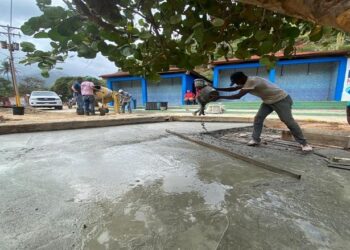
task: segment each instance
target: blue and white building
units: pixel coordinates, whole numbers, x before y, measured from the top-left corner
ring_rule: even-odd
[[[345,88],[350,87],[350,60],[348,59],[349,51],[331,51],[329,52],[310,52],[298,53],[291,58],[286,58],[280,55],[276,67],[268,72],[265,67],[259,64],[259,57],[254,57],[248,60],[231,59],[227,61],[217,61],[213,63],[214,76],[213,77],[213,87],[228,87],[230,83],[230,75],[237,71],[242,71],[249,76],[259,76],[268,79],[289,93],[295,101],[345,101],[350,100],[350,95],[345,92]],[[251,95],[246,95],[241,99],[245,101],[255,101],[259,99]]]
[[[113,90],[117,90],[122,89],[130,93],[136,100],[137,106],[145,106],[147,102],[168,102],[168,106],[179,106],[184,104],[184,95],[188,89],[189,90],[194,91],[194,79],[199,78],[206,78],[194,71],[188,71],[183,69],[171,68],[169,71],[160,73],[160,81],[156,82],[149,81],[142,77],[138,76],[133,76],[126,72],[119,72],[111,74],[101,75],[101,77],[107,80],[107,87]]]

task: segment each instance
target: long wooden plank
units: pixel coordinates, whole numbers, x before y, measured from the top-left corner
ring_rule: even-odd
[[[272,172],[289,176],[297,179],[301,179],[301,175],[285,170],[276,167],[268,164],[248,157],[219,147],[206,143],[202,141],[196,140],[182,134],[168,130],[165,131],[180,138],[197,144],[211,149],[223,154],[224,154],[232,158],[241,160],[259,167],[268,170]]]

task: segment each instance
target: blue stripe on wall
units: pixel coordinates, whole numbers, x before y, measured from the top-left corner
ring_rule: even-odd
[[[341,59],[339,63],[338,70],[336,85],[335,92],[334,100],[339,101],[341,101],[343,89],[344,87],[344,83],[346,75],[347,62],[347,58],[345,57]]]
[[[275,82],[276,74],[276,70],[275,69],[271,69],[269,72],[269,80],[274,83]]]
[[[142,101],[144,106],[146,106],[146,104],[148,100],[147,84],[147,80],[144,78],[143,77],[141,81],[142,93]]]

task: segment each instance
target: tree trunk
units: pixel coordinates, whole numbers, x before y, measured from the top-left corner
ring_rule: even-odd
[[[313,22],[321,25],[330,26],[343,31],[350,33],[350,0],[238,0],[238,1],[246,4],[250,4],[264,8],[269,10],[278,12],[290,16],[295,17]]]

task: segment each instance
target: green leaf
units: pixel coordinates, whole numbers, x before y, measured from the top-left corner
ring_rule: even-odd
[[[35,49],[35,45],[29,42],[21,42],[20,46],[21,46],[23,52],[28,52],[26,53],[34,52],[36,48]]]
[[[62,36],[70,36],[74,34],[81,26],[81,19],[77,16],[73,16],[61,22],[60,23],[57,28],[57,32]]]
[[[200,22],[196,23],[196,24],[192,26],[192,29],[194,29],[198,28],[204,24],[201,22]]]
[[[133,24],[132,23],[128,23],[127,26],[127,31],[131,32],[133,29]]]
[[[322,38],[323,34],[323,30],[321,26],[317,26],[310,32],[309,37],[310,41],[315,42],[319,41]]]
[[[64,37],[58,32],[56,31],[58,30],[53,30],[53,29],[49,31],[48,34],[49,38],[54,41],[60,41],[60,42],[64,40]]]
[[[54,42],[50,42],[51,47],[55,48],[55,49],[59,48],[59,44],[58,44]]]
[[[190,44],[192,41],[194,34],[193,32],[187,39],[186,38],[185,44]]]
[[[32,37],[37,38],[49,38],[49,35],[45,32],[39,32],[37,33]]]
[[[45,78],[48,78],[49,76],[49,71],[46,69],[45,69],[41,71],[41,75]]]
[[[242,49],[240,49],[235,52],[235,57],[239,58],[240,59],[245,59],[250,57],[251,56],[249,52],[249,51]]]
[[[145,24],[144,19],[139,19],[138,23],[140,26],[144,26]]]
[[[260,46],[259,50],[261,54],[265,54],[269,53],[273,51],[273,42],[270,40],[266,40],[268,41],[264,41]]]
[[[127,57],[131,55],[132,55],[132,51],[130,46],[129,45],[125,45],[119,48],[122,55],[126,57]]]
[[[294,46],[290,45],[288,45],[284,50],[284,56],[290,56],[294,50]]]
[[[283,35],[290,38],[294,39],[298,37],[300,35],[300,31],[299,28],[295,27],[290,27],[284,30],[283,31]]]
[[[212,21],[213,26],[218,27],[220,27],[224,25],[225,23],[225,21],[223,19],[215,17]]]
[[[182,19],[181,15],[173,15],[175,16],[171,16],[170,19],[170,23],[174,25],[179,23],[183,20]]]
[[[62,7],[58,6],[49,6],[44,9],[44,15],[51,19],[63,19],[67,16],[67,12]]]
[[[21,30],[23,33],[24,34],[30,36],[34,34],[35,33],[35,29],[34,31],[31,26],[26,22],[27,23],[23,23],[25,24],[21,26]]]
[[[152,34],[146,31],[144,31],[140,33],[139,36],[141,39],[146,40],[147,40],[152,37]]]
[[[254,37],[259,41],[261,41],[265,39],[268,35],[269,34],[265,31],[263,30],[259,30],[255,33]]]

